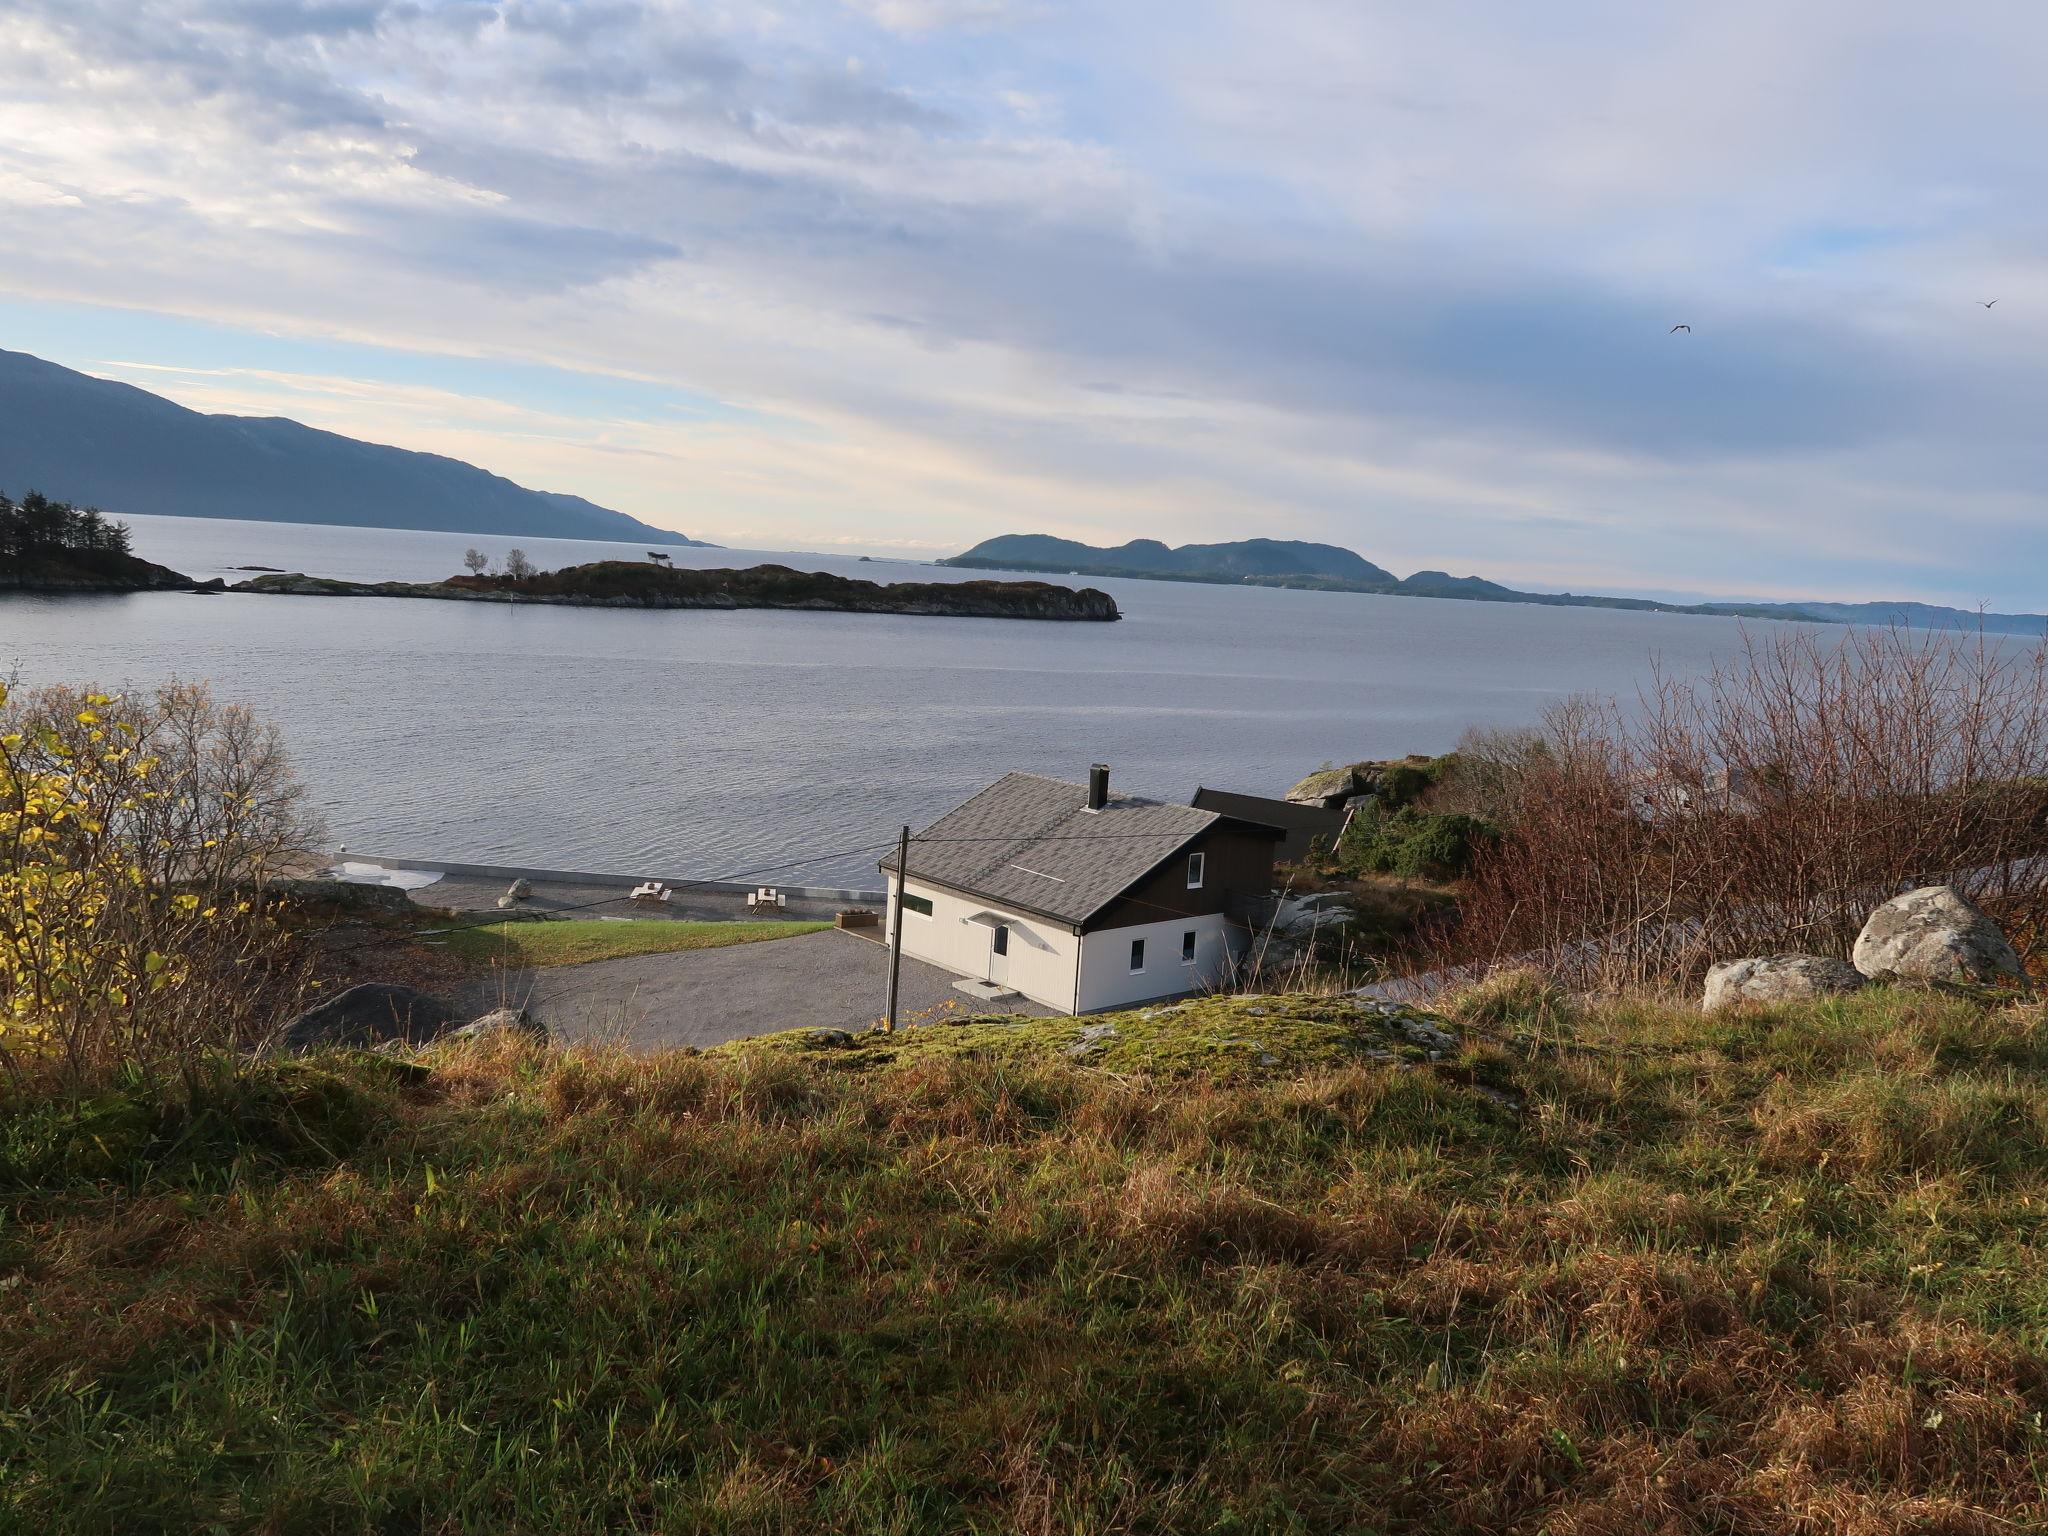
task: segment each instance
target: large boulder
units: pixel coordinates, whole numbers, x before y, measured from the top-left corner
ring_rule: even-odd
[[[300,1052],[326,1047],[372,1047],[393,1039],[415,1044],[438,1038],[460,1022],[452,1007],[442,1000],[407,986],[385,983],[365,983],[351,987],[291,1020],[280,1031],[276,1042],[282,1050]]]
[[[1866,979],[1855,967],[1832,957],[1803,954],[1783,954],[1742,959],[1715,965],[1707,975],[1702,1010],[1712,1012],[1742,1002],[1770,1003],[1813,999],[1855,990],[1866,984]]]
[[[1870,978],[1894,977],[1945,982],[1989,982],[2001,978],[2023,979],[2022,962],[1996,924],[1950,885],[1922,887],[1891,899],[1872,912],[1854,946],[1852,957],[1858,971]]]
[[[1286,792],[1285,799],[1290,803],[1315,806],[1339,806],[1359,789],[1354,767],[1322,768],[1308,775]]]

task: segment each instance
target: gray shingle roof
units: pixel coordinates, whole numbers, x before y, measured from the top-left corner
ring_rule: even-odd
[[[909,859],[910,880],[923,879],[981,899],[1080,925],[1222,818],[1209,811],[1114,795],[1099,813],[1086,811],[1087,787],[1028,773],[1012,772],[912,837]],[[894,851],[881,862],[884,872],[896,871]]]

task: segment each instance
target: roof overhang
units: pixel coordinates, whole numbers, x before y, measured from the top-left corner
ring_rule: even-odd
[[[904,884],[925,886],[978,902],[998,903],[1010,912],[1032,917],[1071,933],[1080,933],[1083,929],[1080,921],[1005,898],[997,897],[923,874],[913,868]],[[894,875],[896,870],[891,868],[884,872]]]

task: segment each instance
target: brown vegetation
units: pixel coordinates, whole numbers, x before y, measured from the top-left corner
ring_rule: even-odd
[[[1867,629],[1830,637],[1789,629],[1749,637],[1740,656],[1698,683],[1659,678],[1633,709],[1581,698],[1550,712],[1540,750],[1521,750],[1502,788],[1508,837],[1476,860],[1461,903],[1461,923],[1439,934],[1439,961],[1529,956],[1583,984],[1690,983],[1716,960],[1790,949],[1845,957],[1869,908],[1907,886],[1953,881],[2024,936],[2041,932],[2048,894],[2032,861],[2048,849],[2048,654],[1981,636]]]

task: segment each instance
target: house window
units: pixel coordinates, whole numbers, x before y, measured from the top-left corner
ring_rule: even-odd
[[[998,956],[1006,956],[1008,952],[1010,931],[1008,925],[996,925],[992,931],[992,953]]]
[[[1189,930],[1183,933],[1181,948],[1181,962],[1185,965],[1194,965],[1196,958],[1198,936],[1196,930]]]
[[[900,897],[904,911],[927,917],[932,917],[934,909],[931,899],[906,892]]]
[[[1194,890],[1201,889],[1204,883],[1206,859],[1205,853],[1200,851],[1189,854],[1187,869],[1187,889]]]
[[[1145,942],[1142,938],[1131,941],[1130,952],[1130,973],[1135,974],[1142,974],[1145,969]]]

